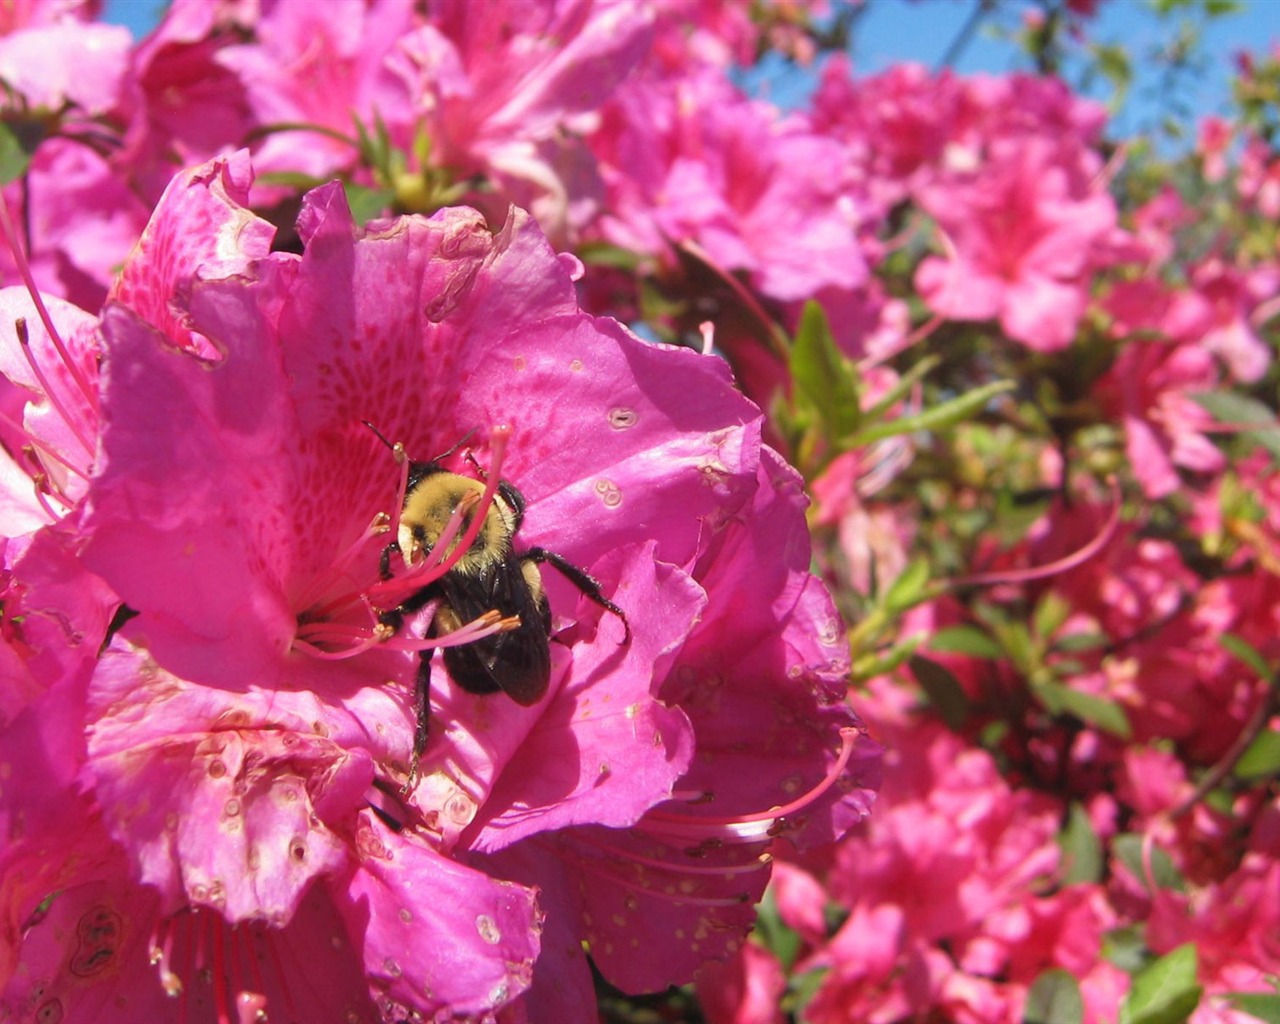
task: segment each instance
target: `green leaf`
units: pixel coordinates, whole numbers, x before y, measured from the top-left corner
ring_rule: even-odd
[[[805,305],[790,354],[790,372],[796,388],[810,403],[826,426],[828,435],[838,440],[850,434],[857,428],[861,419],[856,370],[837,348],[823,309],[817,302],[811,300]]]
[[[1069,713],[1092,725],[1123,739],[1130,738],[1132,731],[1127,716],[1122,708],[1111,700],[1077,690],[1067,685],[1054,682],[1038,682],[1031,688],[1048,710],[1056,714]]]
[[[621,270],[631,273],[638,273],[642,259],[639,253],[622,247],[602,242],[586,242],[575,251],[587,266],[597,266]]]
[[[1234,766],[1234,774],[1239,778],[1249,780],[1258,779],[1280,774],[1280,732],[1273,730],[1265,730],[1253,739]]]
[[[927,599],[926,587],[929,581],[929,563],[923,558],[916,558],[909,564],[890,586],[883,600],[884,608],[891,613],[899,613],[905,611]]]
[[[972,625],[957,625],[938,630],[929,640],[929,648],[934,651],[961,654],[973,657],[995,659],[1002,657],[1004,652],[1000,646],[989,634]]]
[[[1095,650],[1106,646],[1111,643],[1111,638],[1103,632],[1082,632],[1069,634],[1055,638],[1052,645],[1052,649],[1059,652],[1072,653]]]
[[[1024,1024],[1078,1024],[1083,1020],[1084,1012],[1083,1000],[1076,980],[1068,971],[1058,968],[1048,970],[1039,975],[1028,991],[1023,1017]]]
[[[1103,871],[1103,860],[1101,843],[1084,808],[1078,803],[1073,802],[1070,807],[1066,825],[1057,838],[1063,854],[1065,868],[1062,881],[1064,885],[1100,882]]]
[[[1118,968],[1132,974],[1142,968],[1148,961],[1148,951],[1145,945],[1142,926],[1136,924],[1111,930],[1103,936],[1102,949],[1103,957]]]
[[[1238,1009],[1268,1024],[1280,1024],[1280,994],[1264,993],[1225,993],[1226,998]]]
[[[354,219],[357,225],[363,226],[368,220],[386,213],[395,197],[394,191],[387,189],[372,188],[348,182],[343,182],[344,191]]]
[[[255,176],[255,182],[259,184],[271,184],[294,189],[300,192],[309,190],[323,184],[323,180],[302,172],[280,171],[266,171]]]
[[[1262,679],[1270,679],[1273,674],[1273,670],[1259,651],[1241,637],[1232,633],[1226,633],[1220,637],[1219,642],[1221,646],[1255,672]]]
[[[1199,1003],[1202,990],[1196,981],[1197,955],[1194,944],[1186,943],[1148,965],[1134,976],[1133,983],[1120,1011],[1120,1024],[1184,1024]]]
[[[974,417],[997,395],[1013,390],[1016,386],[1013,381],[1003,380],[990,383],[916,414],[885,422],[874,423],[860,430],[846,441],[846,448],[857,448],[883,438],[922,431],[937,432],[943,431]]]
[[[1205,409],[1219,422],[1232,425],[1257,424],[1259,429],[1243,431],[1240,433],[1265,448],[1273,457],[1280,458],[1280,429],[1273,410],[1260,400],[1231,391],[1194,393],[1190,397]]]
[[[1147,881],[1147,873],[1143,854],[1144,836],[1133,833],[1122,833],[1112,841],[1112,852],[1136,880],[1145,885]],[[1162,848],[1152,845],[1150,854],[1151,874],[1157,888],[1180,891],[1185,890],[1185,881],[1169,856]]]
[[[776,956],[786,972],[789,973],[798,956],[800,948],[800,936],[782,921],[771,887],[766,893],[758,908],[755,932],[762,945]]]
[[[821,967],[790,978],[789,990],[784,999],[784,1008],[798,1018],[803,1018],[803,1010],[818,992],[831,968]]]
[[[31,158],[31,153],[25,150],[18,138],[7,125],[0,123],[0,185],[6,185],[20,178],[27,171]]]
[[[1047,591],[1038,603],[1033,613],[1033,634],[1042,640],[1052,637],[1071,615],[1073,608],[1070,602],[1054,591]]]
[[[1091,47],[1099,72],[1110,81],[1115,88],[1123,90],[1132,82],[1132,66],[1127,51],[1120,45],[1096,44]]]
[[[888,411],[894,405],[909,395],[918,382],[941,362],[941,357],[930,355],[922,358],[903,374],[879,399],[873,406],[866,410],[864,417],[868,422],[874,422],[882,418]]]
[[[948,727],[954,730],[960,729],[968,718],[970,707],[969,698],[954,675],[942,665],[925,657],[917,655],[909,660],[909,667],[932,705]]]
[[[908,638],[895,644],[887,653],[876,652],[856,658],[854,669],[855,677],[862,679],[867,679],[891,673],[911,658],[924,641],[923,635]]]

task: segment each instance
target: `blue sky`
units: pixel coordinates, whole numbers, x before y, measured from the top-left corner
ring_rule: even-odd
[[[866,0],[866,10],[859,21],[853,54],[858,71],[872,73],[898,61],[914,60],[935,68],[980,0]],[[1130,101],[1112,126],[1116,134],[1127,134],[1147,128],[1160,113],[1163,93],[1151,62],[1142,59],[1153,49],[1169,42],[1179,17],[1160,19],[1152,13],[1150,0],[1101,0],[1098,17],[1091,24],[1089,37],[1103,43],[1123,43],[1137,65],[1137,77]],[[1198,81],[1188,82],[1187,103],[1196,116],[1226,110],[1232,55],[1241,49],[1265,50],[1280,40],[1280,0],[1242,0],[1242,11],[1206,24],[1203,51],[1210,63]],[[980,31],[965,49],[956,69],[962,72],[1006,72],[1014,66],[1012,47]],[[139,36],[153,26],[164,5],[160,0],[106,0],[105,20],[127,25]],[[803,100],[807,77],[783,72],[772,76],[770,84],[775,100],[785,105]],[[1004,0],[1003,8],[1019,8],[1019,4]],[[1109,98],[1099,90],[1097,98]]]

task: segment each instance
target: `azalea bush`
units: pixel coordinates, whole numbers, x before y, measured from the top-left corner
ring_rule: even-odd
[[[0,1021],[101,1021],[906,1022],[1209,1024],[1280,1020],[1280,438],[1275,357],[1280,307],[1280,49],[1240,56],[1231,115],[1190,122],[1175,105],[1195,36],[1166,55],[1169,119],[1126,138],[1083,85],[1103,75],[1121,102],[1130,55],[1090,40],[1092,3],[990,6],[1023,70],[973,76],[908,64],[865,74],[844,53],[863,9],[849,4],[636,0],[409,3],[176,1],[145,39],[97,21],[94,3],[36,0],[1,11],[0,537],[0,930]],[[511,510],[507,481],[525,498],[512,552],[550,551],[600,584],[597,596],[545,562],[539,574],[550,609],[548,693],[529,705],[459,685],[432,650],[482,643],[515,625],[501,607],[443,630],[441,601],[414,601],[465,549],[388,557],[415,463],[476,479],[477,504]],[[753,81],[780,62],[813,87],[801,106],[783,110]],[[474,537],[488,511],[460,502],[444,533]]]

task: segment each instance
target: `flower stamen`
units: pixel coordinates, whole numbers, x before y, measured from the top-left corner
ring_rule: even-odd
[[[62,362],[72,377],[90,409],[97,411],[97,394],[72,359],[55,326],[36,284],[23,248],[18,237],[6,205],[0,198],[0,227],[11,250],[18,271],[46,330]],[[92,447],[86,445],[86,450],[92,452]]]
[[[775,830],[785,825],[786,818],[812,804],[837,782],[849,762],[860,731],[852,726],[840,729],[841,748],[835,760],[819,782],[794,800],[767,810],[734,817],[709,816],[673,813],[668,810],[657,809],[647,812],[637,825],[645,831],[658,835],[734,843],[764,842],[776,834]],[[705,799],[699,794],[699,803]]]
[[[40,385],[47,400],[87,452],[92,453],[93,447],[83,434],[78,425],[56,394],[31,351],[29,332],[25,318],[20,317],[15,319],[14,326],[20,348],[37,381]]]

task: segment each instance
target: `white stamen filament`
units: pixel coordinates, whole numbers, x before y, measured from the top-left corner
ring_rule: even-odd
[[[38,364],[31,350],[29,332],[24,318],[18,318],[15,322],[15,330],[20,348],[37,381],[42,389],[47,400],[84,448],[86,452],[92,454],[93,447],[61,401]]]
[[[756,842],[766,840],[786,818],[814,802],[837,782],[848,763],[860,732],[851,726],[840,729],[841,750],[822,780],[795,800],[768,810],[729,818],[676,813],[661,809],[649,811],[639,822],[639,827],[652,834],[694,839],[713,839],[726,842]]]

